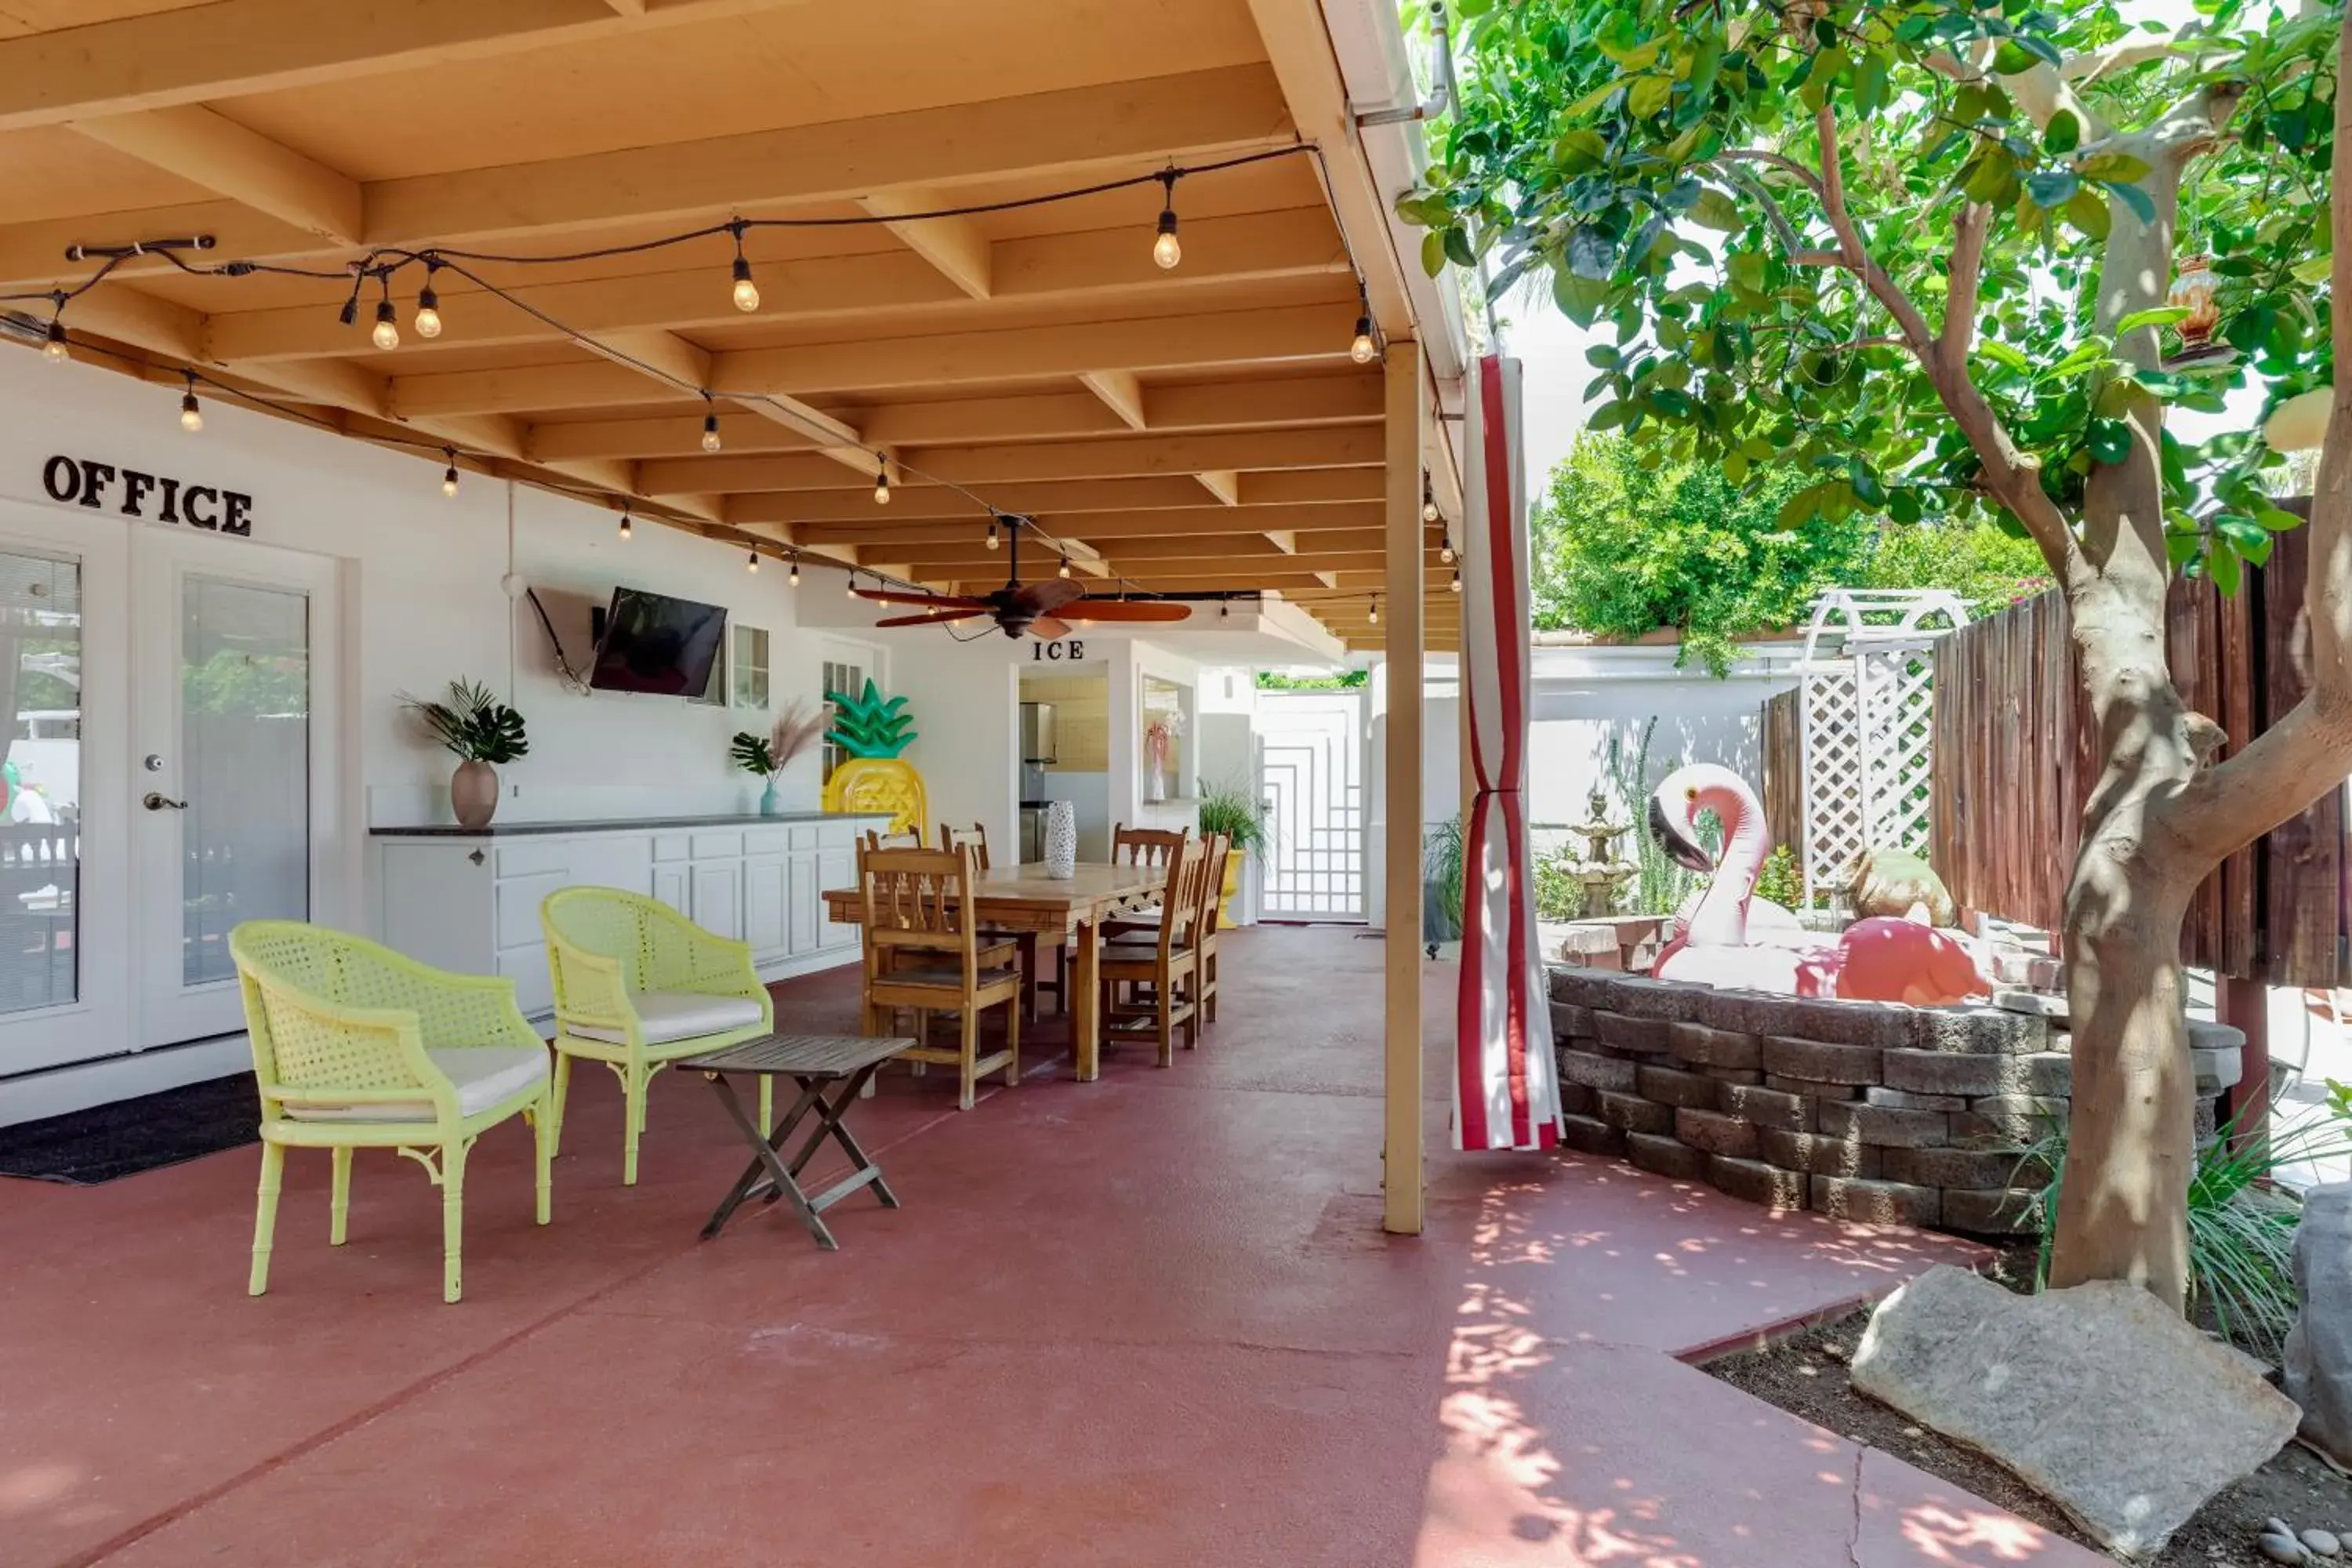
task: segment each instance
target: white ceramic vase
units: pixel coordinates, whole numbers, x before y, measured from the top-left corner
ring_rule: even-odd
[[[1076,852],[1076,837],[1074,804],[1066,800],[1048,804],[1045,826],[1044,861],[1045,874],[1052,879],[1069,879],[1075,877]]]

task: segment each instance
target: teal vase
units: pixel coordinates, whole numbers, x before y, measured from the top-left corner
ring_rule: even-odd
[[[772,777],[768,780],[759,802],[760,816],[772,817],[782,814],[782,804],[775,781]]]

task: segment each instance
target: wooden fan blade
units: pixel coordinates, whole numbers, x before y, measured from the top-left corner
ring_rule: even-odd
[[[904,592],[897,590],[858,588],[856,592],[857,597],[877,603],[936,606],[970,610],[984,610],[990,607],[985,600]]]
[[[1086,597],[1067,610],[1071,617],[1091,621],[1173,622],[1188,619],[1192,612],[1190,605],[1149,601],[1126,601],[1109,598]]]
[[[1058,640],[1067,635],[1072,629],[1065,621],[1050,616],[1040,616],[1033,621],[1027,628],[1028,634],[1041,641],[1051,642]]]
[[[873,623],[877,628],[921,625],[946,624],[974,618],[986,613],[982,609],[943,609],[929,613],[886,617]],[[944,605],[952,601],[941,601]]]
[[[1021,586],[1013,597],[1013,605],[1033,616],[1050,615],[1066,604],[1085,596],[1086,589],[1076,581],[1056,577]]]

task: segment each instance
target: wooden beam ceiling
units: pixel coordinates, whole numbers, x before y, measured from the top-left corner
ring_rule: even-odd
[[[1220,173],[1200,165],[1297,145],[1301,103],[1319,127],[1339,113],[1304,0],[1187,0],[1248,47],[1175,53],[1150,77],[1108,41],[1134,24],[1124,0],[1000,0],[989,25],[1068,42],[1055,56],[974,75],[924,58],[923,0],[868,0],[854,10],[799,0],[402,0],[332,7],[307,0],[215,1],[0,39],[0,161],[16,136],[66,143],[96,172],[77,210],[0,187],[0,289],[84,278],[65,249],[206,233],[219,242],[200,260],[280,260],[311,275],[206,276],[135,255],[65,312],[79,356],[110,344],[141,358],[129,373],[168,381],[184,363],[370,440],[457,448],[465,468],[612,500],[740,549],[746,538],[940,582],[1001,583],[1009,556],[983,548],[990,510],[1033,516],[1076,566],[1162,592],[1296,591],[1307,610],[1352,632],[1384,564],[1382,375],[1347,358],[1358,305],[1352,260],[1306,156]],[[390,279],[403,341],[387,353],[337,318],[348,264],[435,247],[550,258],[453,262],[435,277],[442,330],[429,340],[415,331],[415,266]],[[814,100],[778,100],[758,73],[803,25],[866,74],[827,80],[826,120],[782,124]],[[744,237],[761,299],[748,313],[730,295],[730,236],[646,244],[740,217],[804,222]],[[588,114],[562,84],[624,50],[649,97]],[[1184,258],[1165,270],[1151,257],[1158,169],[1194,167],[1180,192]],[[362,138],[335,117],[342,99],[412,105],[416,122]],[[733,113],[698,112],[709,72],[737,73],[732,98]],[[443,125],[505,125],[512,137],[454,150]],[[1342,208],[1366,201],[1353,153],[1338,159]],[[1143,184],[1038,206],[1074,187],[1140,177]],[[1373,279],[1376,311],[1393,329],[1386,285]]]

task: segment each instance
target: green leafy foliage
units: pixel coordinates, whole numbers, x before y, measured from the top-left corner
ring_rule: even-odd
[[[1706,886],[1709,879],[1688,870],[1672,859],[1643,827],[1628,836],[1634,852],[1637,874],[1622,896],[1634,914],[1673,915],[1689,897]],[[1667,759],[1653,766],[1651,753],[1657,719],[1645,721],[1638,742],[1629,753],[1621,738],[1612,734],[1607,745],[1603,767],[1637,824],[1643,821],[1645,803],[1655,782],[1680,765],[1680,759]],[[1719,852],[1722,841],[1721,822],[1712,811],[1702,811],[1696,821],[1700,842],[1711,857]]]
[[[1260,847],[1272,841],[1268,806],[1251,794],[1245,780],[1231,780],[1213,785],[1203,782],[1199,785],[1197,811],[1200,835],[1204,838],[1216,834],[1225,834],[1236,853]]]
[[[1792,910],[1802,906],[1804,900],[1802,876],[1791,847],[1784,842],[1774,847],[1759,868],[1752,891],[1755,897],[1761,898]]]
[[[504,765],[529,753],[523,718],[517,710],[499,701],[486,685],[461,679],[450,682],[448,701],[429,701],[402,694],[400,703],[436,741],[463,760]]]
[[[1429,828],[1424,837],[1423,863],[1424,881],[1435,890],[1441,926],[1426,933],[1432,942],[1458,940],[1463,931],[1465,887],[1466,869],[1466,838],[1462,817],[1458,815]]]
[[[834,722],[824,738],[853,758],[896,758],[916,739],[911,715],[906,712],[908,699],[902,695],[885,699],[870,677],[857,696],[828,691],[825,699],[834,708]]]
[[[1606,336],[1594,351],[1593,428],[1622,431],[1663,462],[1696,462],[1746,490],[1757,468],[1803,477],[1783,505],[1787,530],[1882,513],[1900,522],[2005,512],[1986,484],[1992,442],[1967,436],[1928,362],[1954,359],[2034,484],[2075,527],[2089,474],[2156,443],[2163,407],[2219,410],[2231,387],[2257,384],[2271,403],[2329,380],[2326,198],[2339,12],[2302,15],[2271,0],[2202,0],[2177,47],[2158,46],[2105,0],[2056,8],[1943,0],[1524,0],[1480,5],[1464,21],[1461,94],[1425,186],[1400,198],[1399,213],[1433,232],[1425,260],[1480,258],[1498,296],[1547,277],[1556,308]],[[2163,305],[2102,321],[2099,277],[2116,226],[2155,219],[2154,144],[2117,141],[2181,107],[2227,116],[2226,133],[2205,141],[2179,193],[2179,233],[2212,256],[2225,353],[2185,359]],[[2232,586],[2241,565],[2266,556],[2278,458],[2243,435],[2192,446],[2167,435],[2158,451],[2174,563]],[[1964,221],[1984,231],[1978,289],[1950,328],[1953,257]],[[2096,55],[2040,122],[2032,114],[2059,62]]]
[[[770,734],[763,736],[749,731],[737,732],[730,740],[730,758],[738,768],[771,780],[785,770],[793,760],[815,742],[826,726],[821,715],[809,713],[799,701],[793,701],[780,715]]]
[[[1979,606],[1999,607],[2047,584],[2037,550],[1986,523],[1968,521],[1892,529],[1863,512],[1790,521],[1808,484],[1802,474],[1759,468],[1744,489],[1703,464],[1667,462],[1626,435],[1586,433],[1559,467],[1530,517],[1533,548],[1531,595],[1535,626],[1633,637],[1665,626],[1680,631],[1684,658],[1696,658],[1717,675],[1727,674],[1737,652],[1735,638],[1801,625],[1811,599],[1830,586],[1951,588]]]
[[[1260,669],[1255,676],[1255,688],[1262,690],[1332,690],[1362,689],[1369,684],[1370,671],[1363,669],[1344,670],[1326,675],[1299,676],[1275,670]]]

